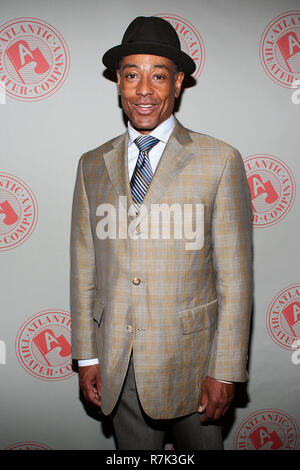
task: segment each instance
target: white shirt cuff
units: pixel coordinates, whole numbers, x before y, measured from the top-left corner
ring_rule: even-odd
[[[92,359],[82,360],[78,360],[78,366],[81,367],[97,364],[99,363],[99,362],[98,358],[94,358]]]

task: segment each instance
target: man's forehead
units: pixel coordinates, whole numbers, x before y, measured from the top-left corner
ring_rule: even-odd
[[[123,57],[120,61],[120,66],[128,66],[128,65],[132,66],[143,67],[143,66],[156,67],[163,66],[172,69],[173,65],[173,61],[172,60],[162,56],[153,55],[149,54],[135,54],[133,55],[128,55]]]

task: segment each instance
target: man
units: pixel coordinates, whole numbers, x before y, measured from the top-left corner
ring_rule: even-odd
[[[71,248],[71,298],[73,358],[79,360],[80,385],[86,399],[100,408],[105,415],[111,415],[119,449],[162,449],[165,431],[170,430],[176,449],[223,449],[220,419],[226,412],[234,395],[234,382],[245,381],[250,317],[252,301],[252,257],[250,193],[241,155],[233,147],[214,138],[185,129],[173,116],[174,102],[180,93],[184,76],[194,72],[195,65],[191,58],[181,50],[177,34],[169,23],[157,17],[138,17],[127,28],[121,44],[109,50],[103,57],[104,66],[117,73],[117,83],[123,109],[129,119],[127,131],[122,135],[83,155],[78,164],[72,213]],[[183,220],[189,220],[184,212],[188,206],[199,210],[191,219],[198,230],[197,243],[188,247],[187,238],[174,236],[179,224],[177,217],[162,216],[162,229],[169,228],[171,237],[146,236],[147,228],[156,229],[158,222],[151,218],[157,206],[182,209]],[[124,209],[131,230],[112,230],[109,221],[124,222]],[[115,209],[107,218],[101,217],[109,207]],[[110,232],[103,235],[103,220],[107,223]]]

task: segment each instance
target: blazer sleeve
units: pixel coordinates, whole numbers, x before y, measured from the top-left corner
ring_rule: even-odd
[[[253,255],[252,236],[252,213],[251,196],[242,157],[236,149],[231,148],[221,175],[217,189],[212,217],[212,253],[218,302],[218,314],[217,327],[211,350],[207,375],[220,380],[237,381],[247,381],[248,375],[246,370],[252,302],[253,281],[252,262]]]
[[[73,359],[88,359],[97,357],[97,353],[94,334],[93,310],[95,299],[95,274],[96,270],[95,261],[94,245],[90,221],[89,201],[87,195],[85,187],[83,171],[84,155],[79,160],[73,197],[71,225],[70,248],[70,297],[72,340],[72,355]]]

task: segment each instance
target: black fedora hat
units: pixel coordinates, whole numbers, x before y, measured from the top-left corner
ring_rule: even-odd
[[[159,17],[143,17],[141,16],[134,19],[125,31],[121,44],[110,49],[105,53],[102,59],[104,65],[110,70],[115,71],[119,66],[120,59],[124,56],[135,54],[147,54],[160,56],[168,58],[174,61],[186,75],[192,74],[196,68],[195,62],[191,58],[191,57],[181,50],[179,38],[175,30],[169,22]]]

